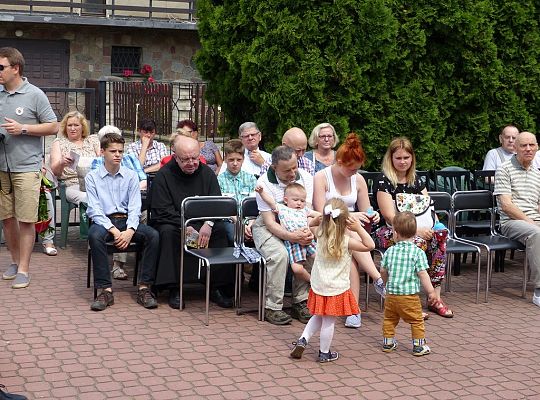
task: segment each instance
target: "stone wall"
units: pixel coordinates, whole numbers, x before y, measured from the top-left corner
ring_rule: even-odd
[[[141,64],[150,64],[154,70],[153,75],[156,80],[187,81],[201,81],[193,61],[193,57],[200,45],[196,31],[186,30],[139,29],[122,27],[62,25],[44,24],[39,25],[4,22],[0,26],[0,38],[16,38],[15,30],[23,33],[21,39],[34,40],[68,40],[70,44],[70,64],[69,69],[70,87],[84,87],[86,79],[100,79],[111,75],[111,46],[136,46],[142,48],[142,57]]]

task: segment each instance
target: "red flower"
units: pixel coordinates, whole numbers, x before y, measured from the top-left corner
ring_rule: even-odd
[[[142,75],[147,75],[151,74],[153,70],[151,66],[147,64],[144,64],[140,71]]]
[[[155,79],[151,76],[148,78],[148,82],[151,83],[155,83]]]
[[[133,70],[129,69],[124,69],[122,73],[124,77],[128,78],[132,76],[133,76],[134,72]]]

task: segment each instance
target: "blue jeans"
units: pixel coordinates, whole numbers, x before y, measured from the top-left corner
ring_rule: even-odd
[[[112,288],[111,272],[109,266],[106,243],[113,240],[113,235],[107,231],[104,227],[93,223],[88,230],[88,238],[91,251],[95,288]],[[155,229],[143,224],[139,224],[137,229],[132,238],[132,242],[144,244],[142,259],[139,268],[139,284],[152,285],[155,279],[156,266],[159,250],[159,234]],[[111,223],[121,231],[126,230],[127,218],[111,218]]]

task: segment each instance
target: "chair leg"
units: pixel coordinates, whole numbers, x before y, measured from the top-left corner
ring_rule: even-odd
[[[370,278],[368,274],[366,273],[365,285],[366,289],[366,306],[365,311],[368,311],[369,305],[369,294]]]
[[[487,303],[488,301],[489,289],[491,282],[492,269],[493,265],[492,252],[488,250],[487,253],[487,264],[486,283],[485,302]]]
[[[91,276],[92,268],[91,251],[89,248],[87,258],[88,256],[87,269],[87,288],[90,288]]]
[[[522,298],[526,298],[526,290],[528,278],[528,264],[527,255],[525,252],[523,271],[523,281],[522,294]]]
[[[479,302],[480,287],[481,269],[481,253],[478,253],[477,270],[477,276],[476,295],[476,304],[480,303]]]
[[[140,251],[136,251],[136,257],[134,270],[133,281],[133,286],[137,286],[138,284],[138,280],[139,264],[141,257]]]
[[[265,262],[261,259],[259,266],[259,304],[260,302],[259,309],[259,320],[264,322],[265,318],[264,311],[265,311],[266,291],[266,284],[267,280],[266,271],[266,266]]]
[[[206,289],[205,310],[205,325],[208,326],[209,324],[209,307],[210,287],[210,265],[206,265]]]
[[[236,268],[235,273],[236,271],[235,295],[235,299],[238,299],[235,301],[236,309],[236,314],[240,316],[241,300],[241,295],[243,279],[243,264],[236,264]]]
[[[447,259],[446,269],[445,274],[445,292],[451,292],[451,282],[452,264],[455,258],[453,253],[449,253]],[[458,254],[457,259],[461,256]]]
[[[67,239],[69,226],[69,218],[71,209],[70,209],[68,204],[62,204],[61,207],[61,233],[60,238],[59,245],[61,248],[65,248],[67,243]]]

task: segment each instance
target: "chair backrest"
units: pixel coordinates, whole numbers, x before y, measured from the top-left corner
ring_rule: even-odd
[[[357,172],[363,177],[366,182],[368,189],[368,194],[370,194],[374,193],[374,190],[379,180],[382,176],[382,172],[371,172],[360,170]]]
[[[434,187],[432,180],[431,182],[431,176],[430,171],[422,171],[416,170],[416,175],[425,186],[428,191],[429,191],[435,188]]]
[[[453,203],[453,207],[454,211],[474,211],[491,210],[494,204],[492,192],[488,190],[474,190],[470,191],[458,191],[454,193],[452,197]]]
[[[448,167],[446,169],[435,171],[433,173],[435,187],[435,191],[444,191],[452,194],[457,191],[466,191],[471,189],[470,185],[471,177],[470,172],[459,167]]]
[[[494,191],[494,182],[495,170],[475,170],[473,173],[472,189],[477,190],[487,190]]]
[[[247,197],[243,199],[241,206],[241,216],[242,220],[247,219],[252,219],[256,218],[259,214],[258,206],[257,205],[256,198],[254,197]]]
[[[226,196],[193,196],[183,199],[181,207],[181,213],[184,223],[200,220],[224,219],[238,216],[238,210],[236,201],[234,198]]]
[[[433,203],[433,206],[436,214],[444,214],[446,218],[447,224],[447,228],[452,232],[452,226],[453,226],[451,218],[452,216],[451,210],[452,206],[452,200],[450,194],[446,192],[428,192],[429,195]]]

